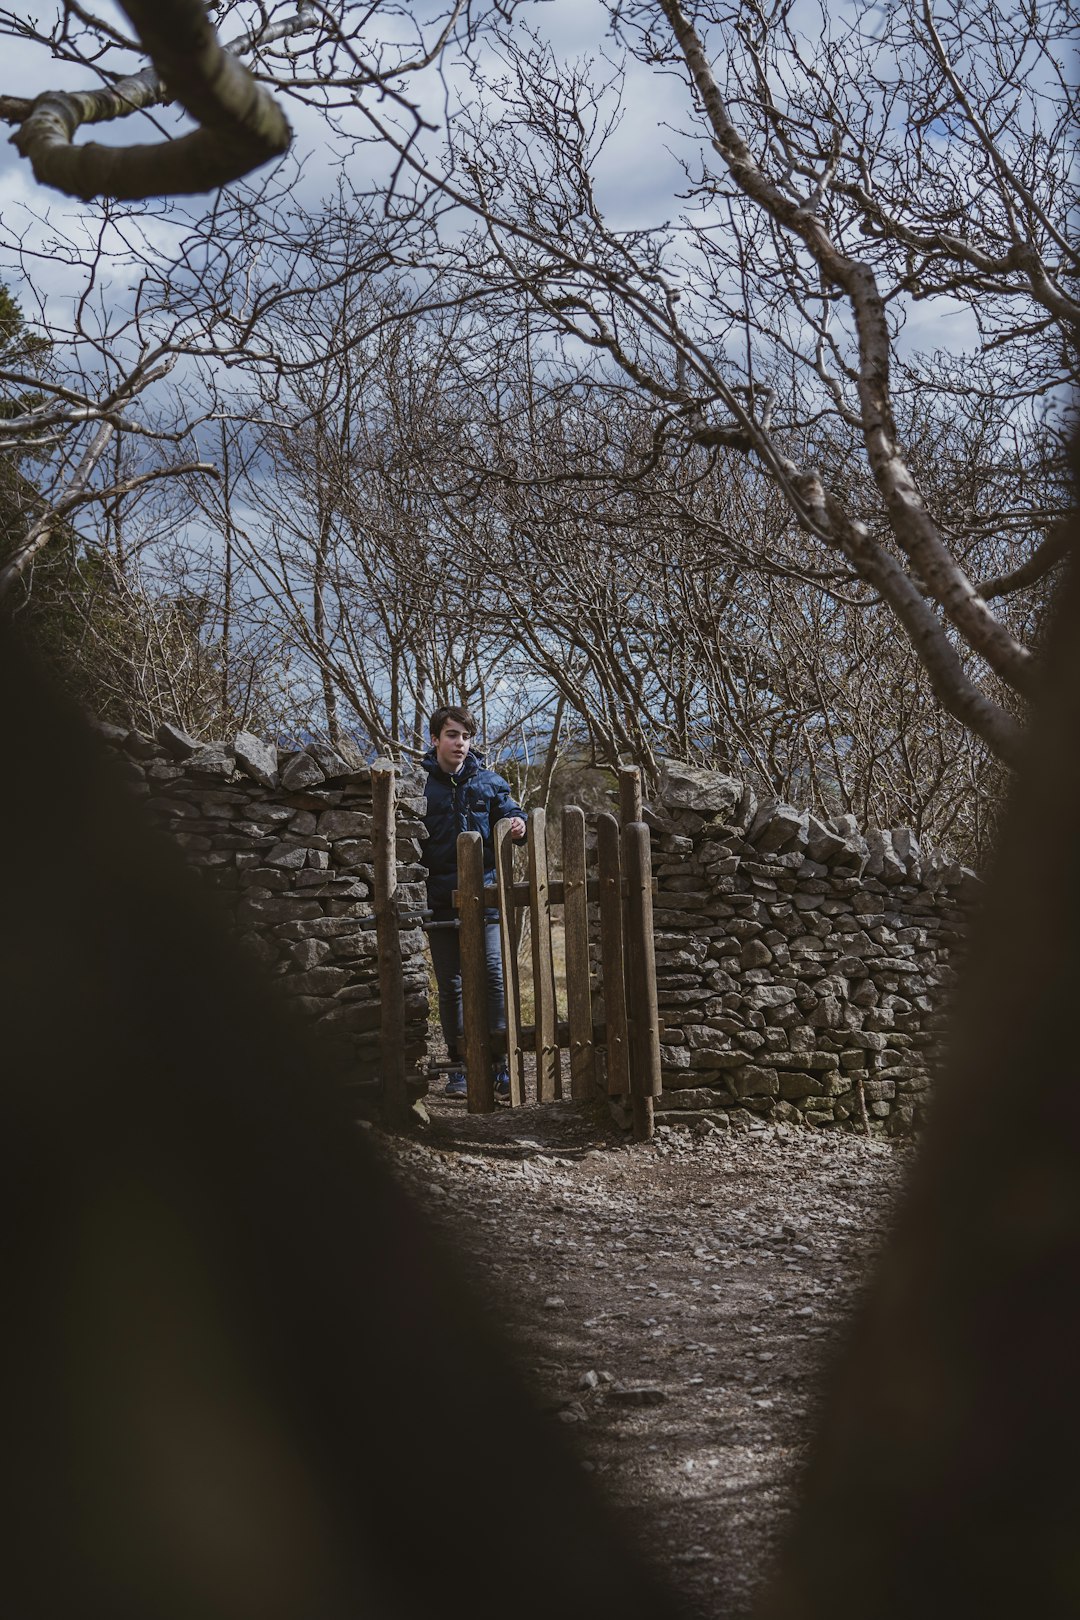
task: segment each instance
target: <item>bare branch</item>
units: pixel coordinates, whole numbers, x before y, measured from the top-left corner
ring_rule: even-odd
[[[1007,574],[994,576],[980,583],[978,587],[979,594],[987,600],[1008,595],[1038,582],[1068,557],[1075,543],[1075,526],[1062,522],[1054,527],[1027,562]]]
[[[95,468],[104,455],[116,430],[111,422],[103,421],[99,425],[60,497],[32,521],[26,533],[0,571],[0,603],[27,572],[36,557],[48,543],[57,527],[76,509],[90,502],[106,502],[161,479],[195,473],[217,476],[217,469],[208,463],[193,462],[155,469],[121,480],[105,489],[89,489],[88,485]]]
[[[311,14],[305,10],[261,33],[253,30],[227,48],[220,45],[200,0],[125,0],[124,7],[154,65],[108,89],[86,92],[50,92],[38,97],[11,139],[42,183],[86,201],[103,195],[124,202],[156,196],[202,193],[236,179],[287,151],[291,139],[290,127],[276,104],[237,61],[234,52],[315,27]],[[80,125],[117,118],[175,98],[201,126],[198,131],[168,143],[114,148],[93,143],[74,148],[72,141]],[[6,97],[0,111],[10,122],[20,115],[22,103]]]
[[[843,253],[832,239],[820,216],[811,208],[788,197],[764,174],[733,122],[700,39],[677,0],[659,0],[692,75],[713,132],[715,146],[737,185],[782,227],[798,236],[812,253],[828,283],[843,288],[850,301],[858,330],[860,355],[859,382],[863,430],[869,462],[888,509],[894,536],[910,557],[926,587],[953,622],[996,672],[1022,692],[1030,687],[1031,655],[992,614],[945,546],[902,455],[896,431],[890,395],[891,342],[882,298],[871,268]]]

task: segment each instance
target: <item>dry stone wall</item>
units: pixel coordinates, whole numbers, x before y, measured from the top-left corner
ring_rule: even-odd
[[[172,726],[161,726],[155,737],[104,725],[97,728],[117,757],[131,792],[143,800],[153,821],[167,830],[223,907],[243,942],[327,1037],[354,1056],[356,1081],[375,1083],[379,1077],[380,1013],[376,934],[374,928],[371,768],[319,743],[288,753],[243,732],[229,742],[198,743]],[[421,855],[423,800],[409,794],[397,799],[398,902],[401,915],[418,913],[426,904]],[[428,1002],[425,939],[419,926],[401,932],[406,999],[406,1070],[426,1052]]]
[[[731,778],[682,766],[669,768],[646,815],[653,836],[655,942],[662,1037],[664,1094],[657,1107],[674,1118],[701,1115],[721,1125],[751,1124],[755,1116],[822,1126],[847,1125],[895,1135],[919,1125],[967,913],[979,885],[975,874],[953,861],[924,855],[909,828],[861,831],[850,816],[825,819],[774,800],[758,803],[749,787]]]
[[[718,1126],[749,1126],[762,1117],[820,1126],[847,1126],[898,1135],[918,1125],[925,1107],[946,1003],[978,878],[953,861],[924,855],[910,829],[861,830],[849,816],[826,819],[773,800],[758,803],[750,788],[731,777],[670,765],[646,814],[653,840],[655,946],[662,1035],[663,1093],[657,1108],[671,1120],[707,1119]],[[244,732],[227,742],[199,743],[171,726],[161,726],[155,737],[100,725],[129,783],[224,908],[241,939],[327,1037],[348,1048],[360,1084],[379,1080],[380,1012],[374,913],[370,767],[321,744],[284,752]],[[399,912],[415,915],[425,907],[422,782],[417,773],[398,781]],[[407,1070],[425,1058],[428,1032],[428,964],[423,930],[406,926],[401,933],[406,999]]]

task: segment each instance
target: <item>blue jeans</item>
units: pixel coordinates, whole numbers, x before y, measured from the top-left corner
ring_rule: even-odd
[[[463,1053],[463,1024],[460,934],[458,929],[447,928],[431,931],[428,938],[438,989],[440,1023],[451,1061],[459,1060]],[[485,948],[487,971],[488,1026],[490,1030],[505,1030],[506,1024],[503,970],[498,921],[485,921]],[[450,921],[456,917],[455,910],[438,908],[433,913],[433,921]]]

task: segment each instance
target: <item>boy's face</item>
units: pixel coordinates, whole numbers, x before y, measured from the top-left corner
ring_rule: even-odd
[[[440,734],[431,738],[435,748],[437,761],[441,769],[448,774],[455,775],[461,768],[470,749],[471,736],[460,722],[451,718],[446,721]]]

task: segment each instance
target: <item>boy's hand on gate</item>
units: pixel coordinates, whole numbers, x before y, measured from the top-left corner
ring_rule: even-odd
[[[510,832],[513,839],[517,841],[524,837],[526,832],[526,823],[520,816],[514,816],[509,819]]]

